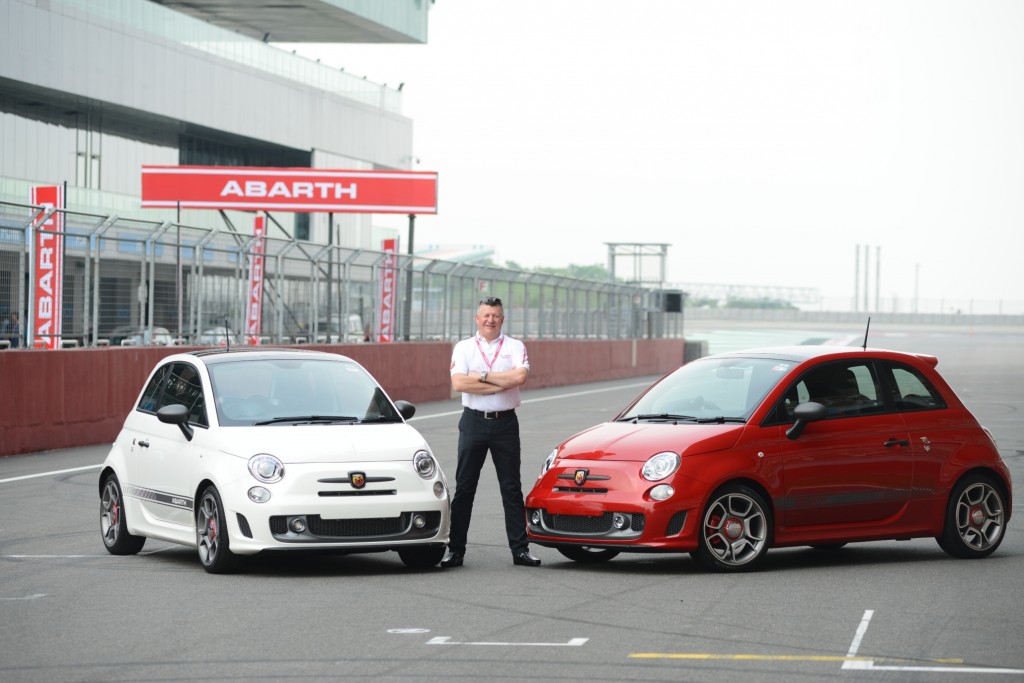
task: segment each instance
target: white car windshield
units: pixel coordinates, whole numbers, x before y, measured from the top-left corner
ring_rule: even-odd
[[[228,426],[324,423],[402,422],[401,415],[377,384],[362,368],[351,362],[314,359],[253,359],[216,363],[209,366],[219,423]]]
[[[771,389],[795,364],[789,361],[763,358],[724,358],[720,359],[702,359],[683,366],[654,386],[621,414],[619,420],[652,420],[710,422],[745,422]]]

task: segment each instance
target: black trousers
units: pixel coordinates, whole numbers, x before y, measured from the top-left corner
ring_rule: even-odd
[[[456,490],[453,498],[449,547],[452,552],[465,553],[473,505],[482,468],[489,450],[498,479],[503,505],[507,538],[510,550],[515,553],[528,549],[525,521],[525,509],[520,476],[521,452],[518,419],[514,412],[502,413],[497,418],[489,419],[468,409],[463,412],[459,425],[458,458],[456,476]]]

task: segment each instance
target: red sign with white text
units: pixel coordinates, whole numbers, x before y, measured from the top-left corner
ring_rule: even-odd
[[[250,269],[247,299],[247,316],[245,333],[246,337],[245,343],[249,345],[259,345],[259,340],[261,329],[261,322],[263,290],[266,217],[261,215],[255,217],[254,228],[254,240],[251,247],[250,260]]]
[[[193,208],[249,210],[279,210],[295,212],[336,212],[437,214],[437,172],[335,170],[304,168],[165,166],[142,166],[142,208]]]
[[[380,267],[380,280],[378,314],[378,342],[390,342],[394,340],[394,325],[396,310],[397,258],[398,242],[397,238],[382,240],[382,250],[386,255]]]
[[[63,252],[64,215],[62,211],[56,211],[43,222],[35,225],[36,239],[34,258],[35,271],[34,286],[35,290],[33,320],[30,341],[32,348],[61,349],[62,317]],[[64,209],[64,191],[62,186],[40,186],[31,188],[31,204],[46,208]],[[35,220],[39,220],[46,214],[40,214]]]

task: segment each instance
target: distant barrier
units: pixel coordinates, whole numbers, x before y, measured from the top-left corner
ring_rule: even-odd
[[[0,456],[113,442],[155,363],[164,356],[190,349],[167,347],[75,348],[61,353],[42,350],[13,350],[0,353],[0,377],[9,402],[0,415]],[[684,343],[682,339],[620,340],[527,340],[532,372],[528,385],[530,389],[663,374],[684,363]],[[393,399],[405,399],[414,403],[452,399],[449,371],[452,342],[424,342],[383,344],[304,345],[300,347],[340,353],[360,362],[374,375]]]

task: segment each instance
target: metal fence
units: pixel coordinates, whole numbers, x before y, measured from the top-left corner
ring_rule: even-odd
[[[224,343],[229,333],[240,344],[247,317],[248,285],[254,238],[225,222],[224,228],[202,228],[169,222],[153,222],[59,210],[63,217],[61,262],[63,267],[61,346]],[[499,296],[505,303],[507,332],[525,338],[630,338],[650,336],[649,291],[634,285],[600,282],[472,264],[397,255],[396,276],[396,340],[455,340],[474,332],[473,314],[481,296]],[[261,343],[317,343],[376,339],[381,277],[386,253],[313,243],[276,236],[265,238]],[[10,342],[25,345],[26,329],[37,307],[32,246],[45,215],[43,207],[0,202],[0,319],[7,320],[11,311],[21,314],[21,333]],[[665,321],[658,321],[659,333],[664,331]]]

